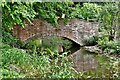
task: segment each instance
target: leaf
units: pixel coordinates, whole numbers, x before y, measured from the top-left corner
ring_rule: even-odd
[[[54,52],[52,52],[48,47],[47,49],[50,53],[53,58],[54,56]]]

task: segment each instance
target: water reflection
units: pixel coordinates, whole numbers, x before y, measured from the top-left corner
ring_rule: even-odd
[[[97,68],[98,67],[98,63],[96,59],[94,54],[88,51],[83,48],[81,48],[72,54],[70,55],[72,55],[72,59],[74,64],[74,68],[78,71],[82,71],[93,70]]]

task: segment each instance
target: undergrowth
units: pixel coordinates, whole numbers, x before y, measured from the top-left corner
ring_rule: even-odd
[[[2,74],[4,78],[8,78],[13,77],[11,78],[17,77],[15,78],[22,77],[37,77],[42,78],[40,77],[44,78],[48,77],[49,78],[71,78],[75,76],[74,71],[75,70],[71,67],[73,66],[71,62],[69,62],[67,57],[66,54],[68,53],[63,53],[62,55],[58,55],[58,57],[54,59],[51,59],[49,55],[44,55],[47,52],[41,52],[41,54],[44,54],[40,56],[33,54],[25,53],[27,52],[21,49],[13,48],[11,48],[11,47],[7,45],[3,45],[1,48],[2,53],[0,53],[2,56]]]

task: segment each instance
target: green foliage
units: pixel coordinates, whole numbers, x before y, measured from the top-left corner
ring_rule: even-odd
[[[3,29],[2,31],[2,35],[1,42],[4,42],[2,43],[7,44],[13,47],[17,47],[18,48],[22,47],[22,43],[23,44],[20,40],[15,37],[9,32],[8,32]]]
[[[117,78],[120,78],[119,75],[119,64],[120,60],[119,62],[120,59],[118,58],[117,58],[110,56],[106,57],[103,55],[96,55],[97,61],[98,59],[99,66],[96,70],[87,72],[85,72],[83,76],[86,75],[85,78],[86,76],[87,78],[89,74],[91,76],[89,76],[91,78],[95,77],[96,78],[100,77],[98,78],[109,78],[110,79],[111,78],[115,80],[120,80]],[[96,76],[97,77],[94,76],[95,74]]]
[[[2,34],[3,38],[2,36],[2,42],[6,44],[12,45],[16,40],[12,35],[8,32],[3,31]]]
[[[60,51],[58,50],[60,46],[63,46],[64,47],[64,51],[66,51],[72,47],[72,42],[66,39],[59,37],[48,37],[50,38],[43,39],[37,38],[30,41],[28,43],[24,45],[24,48],[29,49],[27,50],[31,53],[35,52],[34,53],[40,54],[40,52],[45,50],[49,52],[48,48],[49,49],[53,51],[51,52],[54,52],[56,54]]]
[[[29,49],[31,50],[29,52],[34,54],[38,52],[36,51],[40,52],[42,50],[40,50],[42,46],[42,39],[38,38],[36,38],[31,40],[26,44],[22,45],[24,48]]]
[[[98,59],[99,67],[95,70],[86,71],[76,72],[73,67],[73,63],[69,61],[68,57],[67,56],[67,52],[66,52],[61,55],[57,55],[57,57],[53,59],[50,58],[50,55],[55,54],[55,53],[50,50],[46,52],[47,51],[42,51],[41,54],[43,55],[39,56],[34,54],[31,55],[25,51],[21,49],[13,48],[12,48],[8,45],[3,44],[3,45],[0,49],[0,51],[2,51],[2,53],[0,53],[1,56],[2,54],[2,67],[1,71],[3,75],[3,78],[19,78],[31,77],[48,78],[52,78],[50,79],[59,78],[85,78],[83,79],[90,78],[119,78],[119,62],[119,58],[114,59],[113,57],[107,58],[103,56],[97,55],[96,56],[97,61]]]
[[[99,14],[100,9],[101,11],[101,6],[97,5],[98,4],[88,3],[84,3],[82,8],[79,4],[77,5],[74,6],[76,7],[73,7],[74,3],[72,2],[43,2],[39,3],[41,2],[28,3],[18,2],[11,3],[7,2],[5,2],[2,4],[3,18],[3,28],[4,26],[6,30],[12,29],[13,27],[13,25],[22,25],[20,26],[24,27],[24,21],[27,20],[30,22],[31,22],[31,19],[36,18],[41,18],[45,19],[49,22],[53,24],[54,26],[58,24],[58,19],[62,17],[63,14],[65,14],[65,18],[66,20],[72,18],[81,18],[87,20],[85,19],[91,18],[89,19],[93,18],[97,18]]]
[[[7,69],[2,68],[4,69],[1,69],[1,71],[3,78],[19,78],[17,77],[22,78],[24,75],[18,73],[14,71],[11,71]]]
[[[119,54],[118,55],[120,54],[120,43],[119,45],[120,42],[119,41],[115,41],[109,40],[109,36],[107,35],[99,35],[98,37],[98,41],[97,41],[99,45],[100,47],[101,45],[101,47],[104,52],[105,53]]]
[[[4,2],[2,5],[2,13],[3,11],[2,20],[3,21],[2,24],[4,25],[2,25],[5,29],[9,31],[10,30],[13,28],[13,25],[19,25],[24,26],[24,21],[27,20],[29,21],[35,17],[36,13],[33,9],[33,5],[32,4],[17,2],[13,3],[13,4],[8,2]]]
[[[105,32],[107,32],[107,34],[115,36],[115,34],[118,30],[120,28],[118,28],[120,24],[119,25],[120,19],[120,12],[119,3],[115,2],[117,3],[105,3],[103,7],[102,8],[101,12],[100,13],[99,20],[100,18],[101,25],[100,29]]]
[[[45,39],[43,40],[43,47],[51,49],[52,51],[55,51],[55,52],[58,51],[58,48],[59,46],[63,46],[65,51],[67,51],[70,48],[72,47],[72,41],[69,41],[69,40],[60,37],[52,37],[48,39]],[[56,51],[55,50],[56,50]]]
[[[66,39],[62,39],[61,42],[62,40],[62,45],[64,46],[65,50],[66,51],[72,47],[73,43],[73,42]]]
[[[120,19],[120,10],[119,5],[120,3],[118,2],[114,2],[116,3],[105,3],[100,12],[99,18],[100,26],[100,32],[101,30],[102,34],[107,35],[109,36],[104,36],[104,37],[99,39],[98,42],[101,47],[102,47],[104,52],[107,53],[113,53],[120,54],[119,51],[120,51],[120,47],[118,39],[119,37],[119,33],[118,35],[119,31],[119,27],[120,23],[119,25]]]
[[[98,41],[99,45],[103,48],[104,53],[107,53],[118,54],[119,56],[120,52],[120,42],[118,41],[109,41],[108,37],[107,37],[103,39],[99,39]]]
[[[75,8],[74,7],[74,11],[71,12],[73,13],[69,14],[74,18],[78,18],[86,20],[93,19],[98,19],[99,13],[100,15],[101,7],[101,6],[97,4],[93,3],[83,3],[83,4],[82,8],[80,4],[77,4]]]
[[[81,14],[83,19],[91,19],[98,18],[100,10],[101,10],[101,6],[100,6],[96,4],[88,3],[84,3],[82,8],[81,9]]]
[[[61,39],[62,40],[59,36],[59,38],[55,37],[48,37],[50,38],[43,39],[43,45],[42,43],[43,48],[42,46],[43,50],[48,48],[54,52],[58,52],[58,48],[57,50],[58,46],[62,44],[62,43]]]
[[[48,55],[43,54],[47,52],[44,51],[40,53],[43,55],[39,56],[34,54],[31,55],[27,53],[23,50],[15,48],[11,48],[10,46],[4,45],[5,46],[1,48],[2,53],[0,53],[1,56],[2,54],[2,73],[4,78],[7,77],[12,77],[10,78],[19,77],[38,77],[47,78],[45,77],[50,78],[72,78],[74,76],[74,72],[72,67],[72,63],[68,61],[68,57],[65,55],[68,53],[63,53],[62,55],[58,55],[58,57],[54,59],[50,59],[50,56]]]
[[[70,7],[74,4],[71,2],[46,2],[48,3],[44,2],[38,3],[40,2],[36,3],[34,3],[34,8],[37,13],[38,13],[37,17],[45,19],[49,22],[53,24],[54,26],[58,24],[58,18],[61,18],[63,13],[64,14],[66,15],[66,18],[68,18],[70,13],[71,13],[72,7]]]
[[[93,46],[97,44],[97,37],[96,36],[94,37],[95,36],[88,38],[83,41],[85,47],[86,46]]]

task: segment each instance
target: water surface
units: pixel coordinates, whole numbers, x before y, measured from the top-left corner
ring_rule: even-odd
[[[73,64],[74,62],[74,67],[77,71],[81,71],[92,70],[96,69],[98,66],[98,61],[96,59],[96,54],[94,53],[92,53],[88,51],[83,48],[81,48],[75,52],[70,56],[72,56]]]

